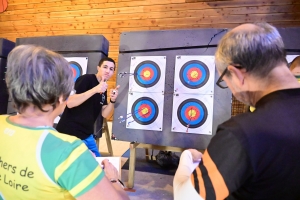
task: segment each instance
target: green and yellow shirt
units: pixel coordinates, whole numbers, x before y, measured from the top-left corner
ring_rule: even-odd
[[[88,191],[100,182],[104,176],[104,173],[99,165],[87,148],[83,142],[75,137],[60,133],[51,127],[44,127],[32,128],[17,125],[9,121],[9,116],[1,114],[0,119],[0,200],[5,199],[53,199],[57,200],[62,199],[74,199]]]

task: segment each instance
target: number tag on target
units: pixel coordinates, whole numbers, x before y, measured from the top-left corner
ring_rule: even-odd
[[[160,92],[160,93],[164,91],[165,81],[166,56],[140,56],[136,57],[131,57],[130,73],[134,75],[129,77],[129,91],[144,92]]]

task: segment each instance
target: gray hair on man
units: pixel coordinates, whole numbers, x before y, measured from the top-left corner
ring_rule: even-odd
[[[55,108],[60,96],[62,96],[64,100],[68,97],[74,85],[73,74],[68,62],[60,55],[43,47],[31,45],[20,45],[13,49],[8,55],[7,70],[6,76],[5,78],[10,97],[11,97],[15,107],[20,114],[22,110],[31,104],[38,107],[41,111],[46,112],[42,107],[47,104],[51,104]]]
[[[255,28],[252,30],[247,30],[231,31],[224,36],[220,41],[215,55],[216,59],[216,65],[220,72],[224,71],[226,67],[227,68],[229,64],[243,68],[245,68],[247,72],[258,77],[262,78],[266,76],[272,69],[279,65],[284,63],[287,64],[286,57],[286,53],[284,48],[284,44],[280,35],[276,28],[271,25],[267,23],[254,23]],[[228,76],[231,73],[227,73]]]

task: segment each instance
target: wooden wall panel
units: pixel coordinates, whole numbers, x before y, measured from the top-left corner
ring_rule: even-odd
[[[124,31],[153,30],[200,28],[232,28],[240,24],[247,22],[267,21],[278,27],[285,27],[300,26],[300,0],[294,0],[202,0],[8,0],[8,7],[6,11],[0,14],[0,37],[14,41],[20,37],[42,36],[65,35],[90,34],[103,34],[110,42],[110,50],[109,55],[117,61],[118,57],[119,34]],[[116,75],[109,82],[110,88],[115,86]]]

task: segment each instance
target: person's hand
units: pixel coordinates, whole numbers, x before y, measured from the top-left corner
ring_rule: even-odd
[[[109,180],[113,179],[118,180],[118,178],[119,178],[117,169],[110,163],[108,159],[104,159],[101,164],[103,165],[103,168],[106,176]]]
[[[116,101],[116,99],[118,95],[118,90],[120,86],[119,84],[115,89],[110,89],[110,98],[112,101]]]
[[[105,79],[102,77],[101,82],[96,86],[94,88],[95,93],[100,93],[100,94],[104,93],[107,89],[108,86]]]
[[[194,149],[188,149],[191,153],[192,154],[193,162],[200,162],[202,157],[202,153]]]

